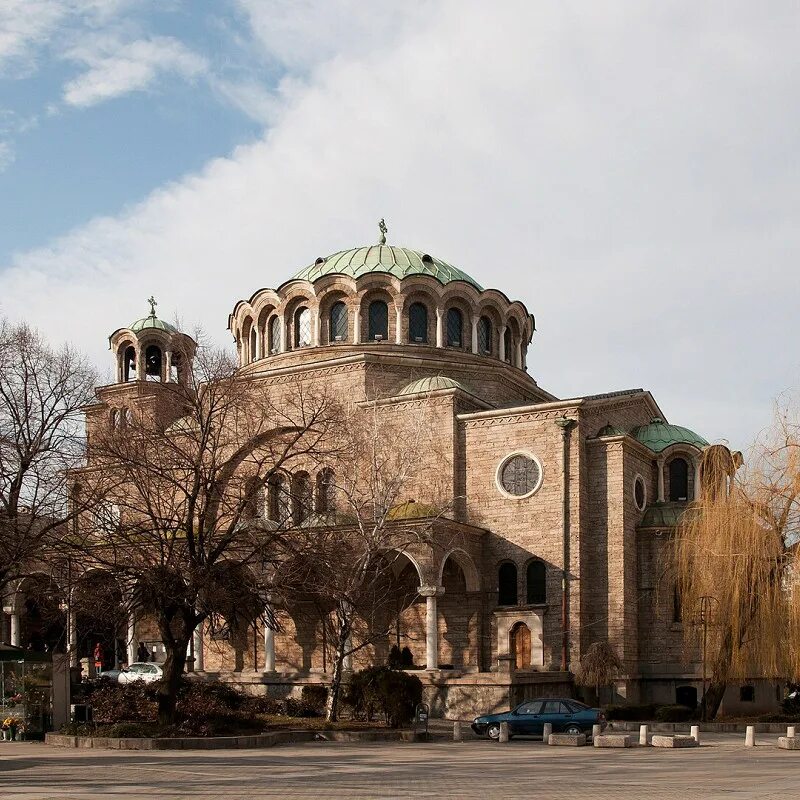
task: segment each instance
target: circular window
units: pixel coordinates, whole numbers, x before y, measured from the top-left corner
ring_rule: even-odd
[[[540,486],[542,479],[542,468],[537,459],[526,453],[514,453],[506,458],[498,467],[496,479],[498,486],[506,495],[516,498],[522,498],[532,495]]]
[[[634,498],[636,506],[640,511],[645,509],[646,502],[646,488],[644,480],[641,475],[637,475],[634,480]]]

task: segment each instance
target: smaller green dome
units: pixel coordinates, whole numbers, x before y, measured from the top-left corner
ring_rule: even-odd
[[[154,329],[164,331],[168,333],[178,333],[177,329],[170,324],[157,318],[154,314],[135,321],[129,327],[130,330],[137,333],[150,329]]]
[[[655,453],[659,453],[673,444],[689,444],[701,449],[709,445],[706,440],[691,430],[681,426],[669,424],[658,418],[654,418],[650,424],[636,428],[633,434],[636,439]]]
[[[412,499],[396,505],[389,509],[386,515],[387,521],[393,521],[430,517],[438,515],[436,509],[432,506],[423,503],[419,503]]]
[[[433,376],[419,379],[405,386],[399,393],[401,395],[409,395],[419,393],[429,393],[433,391],[445,389],[459,389],[463,391],[470,392],[461,383],[445,376]]]
[[[673,528],[677,527],[688,507],[685,503],[680,503],[671,502],[667,503],[658,503],[648,506],[638,527],[641,528]]]
[[[599,430],[596,437],[614,436],[623,435],[625,431],[615,426],[608,422],[604,427]]]

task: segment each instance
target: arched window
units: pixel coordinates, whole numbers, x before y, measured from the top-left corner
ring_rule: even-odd
[[[688,465],[685,459],[681,458],[674,458],[669,465],[669,497],[670,501],[684,501],[688,500]]]
[[[137,379],[136,370],[136,352],[134,346],[127,346],[123,355],[123,383]]]
[[[145,355],[145,371],[148,380],[160,381],[162,372],[162,350],[156,345],[150,345],[146,348]]]
[[[374,301],[369,305],[368,314],[368,340],[373,341],[388,340],[388,305],[383,301]]]
[[[447,321],[446,325],[447,339],[447,346],[454,347],[461,347],[463,340],[463,315],[459,309],[452,307],[447,311]]]
[[[500,565],[498,572],[498,605],[516,605],[518,601],[517,578],[517,569],[516,565],[510,562],[506,562]]]
[[[419,302],[411,304],[409,311],[409,341],[413,343],[428,343],[428,313],[425,305]]]
[[[490,320],[487,316],[482,316],[479,321],[478,328],[478,347],[479,353],[486,355],[491,355],[492,349],[492,325]]]
[[[320,513],[327,513],[333,510],[334,506],[334,473],[330,468],[326,468],[317,473],[316,500],[316,510]]]
[[[255,326],[252,326],[250,333],[250,362],[256,361],[257,356],[257,332]]]
[[[271,355],[278,352],[280,348],[280,319],[277,315],[273,315],[270,319],[268,325],[268,350]]]
[[[300,524],[307,519],[313,509],[312,505],[313,497],[311,482],[310,478],[307,472],[297,472],[292,479],[292,517],[296,525]]]
[[[267,509],[269,518],[274,521],[282,524],[288,520],[290,516],[291,508],[290,495],[287,488],[287,483],[285,477],[279,473],[271,477],[268,483],[268,500]]]
[[[526,579],[527,585],[527,604],[544,604],[546,601],[546,568],[544,563],[538,560],[534,560],[529,563],[527,567]]]
[[[306,307],[299,307],[295,313],[294,320],[294,342],[295,348],[301,348],[311,345],[311,311]]]
[[[510,329],[507,327],[504,334],[504,360],[508,363],[512,363],[512,348],[513,344],[512,339],[512,335]]]
[[[346,306],[344,302],[336,302],[332,307],[330,312],[329,329],[329,342],[346,341],[348,337],[348,315]]]

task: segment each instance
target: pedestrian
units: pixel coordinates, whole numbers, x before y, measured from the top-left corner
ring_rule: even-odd
[[[137,652],[137,658],[139,662],[147,662],[149,659],[149,654],[148,650],[146,646],[143,642],[140,642]]]
[[[102,666],[103,652],[101,644],[97,642],[94,648],[93,655],[96,672],[102,671]]]

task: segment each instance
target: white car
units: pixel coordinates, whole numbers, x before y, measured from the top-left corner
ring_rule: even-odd
[[[131,683],[135,681],[142,681],[146,683],[151,683],[160,680],[163,676],[163,671],[157,664],[144,662],[134,662],[125,669],[120,672],[116,682],[123,684]]]

